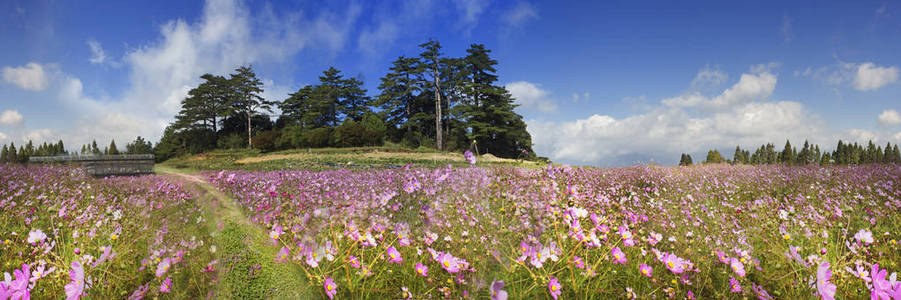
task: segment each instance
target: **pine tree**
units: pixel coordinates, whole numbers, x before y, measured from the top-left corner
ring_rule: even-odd
[[[431,40],[418,46],[424,49],[420,55],[422,65],[421,69],[424,70],[423,74],[429,77],[423,77],[423,81],[429,81],[432,85],[434,94],[436,115],[435,118],[436,140],[436,149],[440,150],[444,150],[444,139],[442,129],[442,110],[443,106],[441,98],[442,89],[441,80],[445,70],[445,66],[442,62],[441,46],[439,42]]]
[[[116,146],[114,139],[113,141],[112,139],[111,143],[108,148],[108,153],[106,154],[113,155],[119,155],[120,153]]]
[[[779,161],[784,164],[789,164],[793,162],[794,160],[794,154],[793,156],[794,151],[789,141],[787,140],[784,148],[780,155]]]
[[[4,144],[2,150],[2,152],[0,152],[0,163],[3,163],[8,162],[8,156],[9,154],[8,149],[6,144]]]
[[[10,144],[8,158],[7,162],[14,163],[20,162],[19,161],[19,160],[16,148],[14,142],[11,142]]]
[[[232,90],[232,96],[228,104],[231,108],[230,112],[243,116],[246,120],[246,126],[248,141],[248,149],[252,149],[252,132],[251,121],[254,115],[261,111],[271,111],[271,106],[274,102],[268,101],[261,97],[263,83],[257,78],[251,67],[246,66],[242,66],[235,69],[236,73],[231,74],[229,79]]]
[[[341,92],[341,100],[339,103],[339,113],[343,114],[345,119],[353,120],[358,122],[362,121],[363,115],[370,111],[371,99],[366,94],[367,90],[362,88],[363,82],[355,78],[350,78],[342,81]]]
[[[392,71],[381,78],[381,83],[378,88],[382,91],[377,98],[376,103],[385,115],[387,121],[392,128],[399,129],[408,136],[412,135],[413,126],[410,122],[413,115],[413,107],[415,99],[422,89],[417,83],[416,78],[418,71],[419,60],[415,57],[411,58],[400,56],[388,70]]]
[[[96,142],[96,140],[92,140],[91,148],[90,150],[91,154],[95,155],[99,155],[102,154],[102,153],[98,146]]]

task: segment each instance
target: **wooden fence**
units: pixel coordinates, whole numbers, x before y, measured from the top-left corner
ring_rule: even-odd
[[[77,156],[46,156],[30,157],[29,162],[34,164],[39,163],[50,163],[77,164],[82,166],[87,174],[97,177],[111,176],[153,174],[154,158],[154,154],[138,154],[136,155],[99,155]]]

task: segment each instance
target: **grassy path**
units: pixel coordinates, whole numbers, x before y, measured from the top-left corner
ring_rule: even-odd
[[[266,230],[248,219],[230,197],[222,193],[213,186],[200,174],[164,166],[156,166],[156,172],[174,177],[184,182],[186,186],[204,206],[206,226],[212,234],[216,248],[215,256],[219,261],[217,268],[219,279],[218,286],[214,288],[215,298],[261,299],[266,298],[287,299],[320,298],[306,282],[306,276],[299,267],[293,264],[279,264],[274,262],[278,248],[271,244]]]

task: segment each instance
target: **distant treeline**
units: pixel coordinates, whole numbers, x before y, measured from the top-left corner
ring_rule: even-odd
[[[752,154],[749,150],[743,150],[737,145],[731,160],[724,159],[718,150],[709,150],[703,163],[719,163],[760,165],[765,164],[793,164],[797,165],[816,164],[862,164],[885,163],[901,163],[901,153],[897,144],[887,143],[884,148],[875,144],[870,140],[866,146],[856,143],[850,144],[839,140],[834,151],[830,152],[821,151],[819,145],[810,145],[806,140],[800,151],[787,140],[785,145],[781,151],[777,152],[772,142],[761,146]],[[679,165],[683,166],[693,164],[692,159],[690,155],[683,153],[681,157]]]
[[[388,142],[413,148],[426,147],[449,151],[472,149],[502,157],[533,158],[531,139],[521,116],[514,112],[514,99],[504,87],[497,84],[496,61],[489,57],[490,51],[480,44],[471,45],[465,57],[456,58],[444,56],[439,41],[430,41],[419,45],[423,51],[416,57],[398,57],[380,81],[379,95],[368,97],[361,78],[344,76],[339,69],[331,67],[324,71],[316,84],[304,86],[279,103],[262,99],[263,85],[249,66],[242,66],[226,76],[207,74],[201,76],[202,82],[188,93],[174,122],[167,127],[161,140],[154,149],[158,159],[163,160],[175,156],[198,153],[212,149],[251,148],[267,151],[294,148],[337,147],[380,145]],[[273,123],[269,115],[275,107],[281,111]]]
[[[0,156],[0,163],[26,163],[33,156],[83,155],[105,155],[128,154],[153,154],[153,145],[139,136],[132,142],[126,145],[126,150],[119,150],[116,145],[113,139],[109,146],[99,149],[96,141],[82,146],[80,152],[73,152],[71,153],[66,150],[62,140],[60,140],[56,143],[44,143],[36,147],[30,139],[25,145],[21,146],[17,150],[14,141],[8,145],[4,144]]]

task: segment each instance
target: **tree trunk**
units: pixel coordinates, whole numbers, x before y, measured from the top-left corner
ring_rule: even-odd
[[[252,146],[251,127],[251,111],[248,107],[247,112],[247,123],[248,143],[248,147],[249,149],[253,149]]]
[[[435,81],[435,88],[436,110],[436,146],[439,151],[443,150],[442,124],[442,110],[440,93],[438,79],[437,74],[434,79]]]

